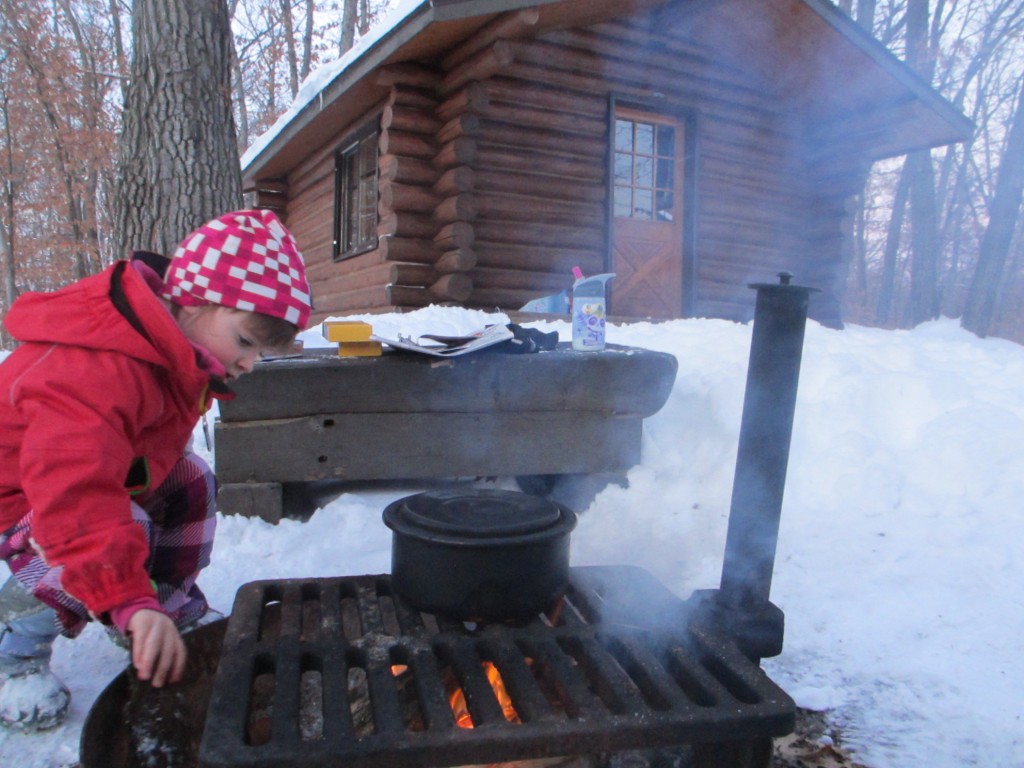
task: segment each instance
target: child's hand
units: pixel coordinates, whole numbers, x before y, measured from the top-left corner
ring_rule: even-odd
[[[154,688],[162,687],[165,682],[174,683],[179,682],[183,675],[187,658],[187,651],[174,623],[166,614],[148,609],[143,609],[136,612],[129,621],[127,629],[132,640],[131,647],[132,661],[140,680],[150,680]]]

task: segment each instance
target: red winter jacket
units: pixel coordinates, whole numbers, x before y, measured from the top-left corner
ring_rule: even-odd
[[[138,598],[155,596],[144,566],[149,549],[141,528],[131,520],[129,487],[148,463],[148,487],[156,489],[182,454],[206,403],[212,374],[197,362],[197,352],[140,272],[121,261],[103,272],[52,293],[27,293],[17,300],[4,321],[11,334],[23,343],[0,364],[0,531],[6,530],[33,509],[33,542],[50,566],[63,565],[62,588],[97,616]]]

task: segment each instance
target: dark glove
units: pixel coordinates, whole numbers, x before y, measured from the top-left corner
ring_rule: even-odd
[[[559,337],[557,332],[545,333],[533,328],[525,328],[517,324],[510,323],[506,326],[513,334],[513,338],[494,347],[495,351],[499,351],[503,353],[516,354],[533,353],[541,351],[554,350]]]

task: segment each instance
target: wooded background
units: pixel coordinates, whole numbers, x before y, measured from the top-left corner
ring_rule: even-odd
[[[156,0],[70,0],[0,0],[0,272],[0,314],[24,290],[52,290],[126,255],[118,222],[119,176],[133,152],[128,140],[160,118],[129,97],[133,51],[146,47],[138,24],[133,33],[132,14],[167,12],[198,3],[228,14],[232,35],[229,44],[231,105],[239,155],[286,110],[306,75],[321,64],[338,57],[386,11],[388,0]],[[879,162],[858,200],[843,317],[850,323],[906,328],[942,315],[961,318],[962,325],[980,335],[995,335],[1024,343],[1024,240],[1020,213],[1024,175],[1024,4],[1017,0],[842,0],[837,4],[975,122],[976,131],[970,143]],[[174,211],[151,211],[151,228]]]

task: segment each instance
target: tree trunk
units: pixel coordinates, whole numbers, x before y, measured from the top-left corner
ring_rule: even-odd
[[[911,260],[911,277],[910,296],[905,317],[908,325],[915,326],[923,322],[934,319],[939,316],[938,272],[939,254],[937,204],[934,183],[934,171],[930,152],[926,150],[908,155],[907,163],[910,174]]]
[[[997,295],[1020,209],[1024,187],[1024,78],[1022,78],[1020,92],[999,169],[994,197],[989,208],[990,219],[981,243],[978,261],[969,291],[961,325],[981,337],[987,335],[992,323]]]
[[[118,75],[126,76],[128,72],[127,58],[123,43],[123,34],[119,0],[109,0],[112,29],[112,36],[115,52],[116,70]],[[126,99],[127,91],[127,77],[120,77],[119,82],[122,101]]]
[[[357,4],[358,0],[343,0],[343,6],[340,37],[339,44],[339,56],[344,54],[351,48],[354,43],[357,18]]]
[[[309,74],[311,69],[313,43],[314,21],[315,4],[313,0],[306,0],[305,7],[305,19],[303,35],[303,44],[302,48],[303,52],[300,73],[300,81],[304,81]]]
[[[237,136],[238,146],[243,149],[249,146],[249,120],[243,70],[237,54],[237,48],[232,38],[230,52],[235,98],[239,116],[237,128]]]
[[[225,0],[135,0],[133,10],[133,64],[120,147],[121,171],[115,203],[115,256],[124,256],[131,249],[145,249],[170,254],[181,239],[202,222],[242,205],[241,178],[230,94],[230,31]]]
[[[859,25],[868,31],[873,33],[874,22],[876,7],[876,0],[858,0],[857,4],[856,19]]]
[[[894,198],[885,244],[875,321],[883,327],[889,323],[892,313],[895,290],[896,263],[898,258],[902,228],[909,188],[909,175],[905,164],[901,170]]]
[[[939,313],[938,292],[938,275],[939,253],[937,207],[934,174],[930,151],[923,150],[907,156],[907,170],[910,174],[911,257],[911,279],[910,298],[905,316],[906,322],[912,326],[937,317]],[[928,0],[908,0],[906,17],[907,33],[907,63],[930,84],[934,67],[928,47]]]
[[[0,221],[0,272],[3,285],[2,294],[2,309],[4,313],[12,305],[16,295],[13,252],[9,244],[9,239],[7,235],[7,225],[5,221]]]
[[[297,94],[299,85],[298,78],[298,56],[294,36],[294,28],[291,10],[291,0],[280,0],[280,6],[282,17],[287,64],[288,68],[290,93],[293,98]]]

